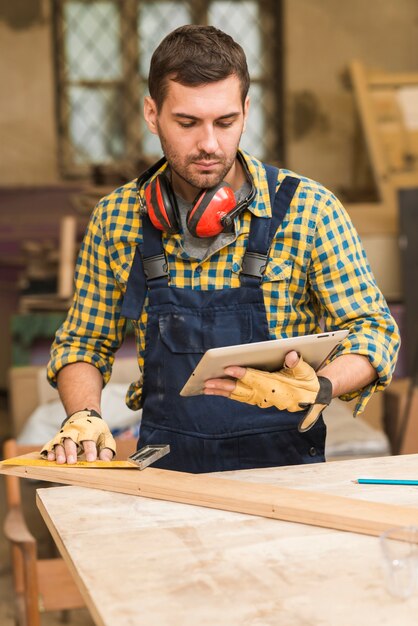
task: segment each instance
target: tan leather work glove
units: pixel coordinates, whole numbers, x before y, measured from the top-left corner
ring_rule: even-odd
[[[98,453],[104,448],[108,448],[116,455],[116,444],[107,424],[95,410],[84,409],[73,414],[64,420],[61,429],[57,435],[46,444],[41,451],[41,455],[46,459],[49,451],[54,451],[55,445],[64,445],[64,440],[68,438],[72,440],[77,446],[77,455],[80,456],[84,452],[83,441],[91,440],[95,442],[97,447]]]
[[[244,376],[236,382],[235,388],[229,397],[235,400],[256,405],[263,409],[274,406],[281,410],[287,410],[291,412],[295,412],[307,407],[308,410],[297,427],[300,432],[304,432],[310,429],[320,417],[322,411],[332,400],[332,384],[328,378],[317,376],[313,368],[300,357],[295,366],[291,367],[284,366],[281,370],[272,373],[254,369],[247,368]]]

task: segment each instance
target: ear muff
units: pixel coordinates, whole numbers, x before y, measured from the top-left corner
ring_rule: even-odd
[[[236,206],[235,196],[232,188],[228,183],[222,182],[215,187],[201,190],[187,214],[187,226],[192,235],[198,237],[209,237],[219,235],[225,228],[222,221]],[[145,198],[149,217],[153,225],[160,230],[172,234],[179,232],[180,225],[178,204],[170,183],[166,175],[161,173],[153,179],[145,189]]]
[[[232,187],[228,184],[223,182],[212,188],[203,190],[199,193],[187,215],[187,226],[192,235],[198,237],[209,237],[218,235],[225,230],[223,219],[236,208],[236,199]]]
[[[145,190],[145,198],[149,217],[153,225],[157,228],[170,234],[177,233],[180,229],[178,207],[175,195],[172,189],[169,181],[164,173],[161,173],[152,180]]]
[[[208,237],[215,236],[222,232],[228,232],[232,230],[234,220],[245,208],[249,206],[256,196],[256,189],[250,172],[243,156],[238,152],[237,157],[243,167],[251,189],[247,197],[236,204],[234,193],[229,184],[222,182],[215,187],[202,190],[197,196],[187,215],[187,226],[192,235],[198,237]],[[138,177],[137,182],[138,192],[149,181],[145,189],[145,204],[140,200],[141,208],[147,212],[154,227],[170,234],[179,233],[181,225],[177,201],[169,180],[164,171],[158,174],[154,179],[150,180],[163,166],[166,162],[165,156]]]

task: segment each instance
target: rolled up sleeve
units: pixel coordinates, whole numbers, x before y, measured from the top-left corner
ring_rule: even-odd
[[[309,276],[313,293],[318,302],[324,324],[325,330],[348,329],[349,333],[347,337],[340,345],[332,358],[345,354],[359,354],[367,357],[377,373],[377,380],[361,390],[342,396],[345,401],[358,397],[354,413],[356,415],[362,412],[373,392],[382,389],[390,383],[395,366],[400,343],[399,331],[372,273],[359,237],[345,210],[333,195],[330,200],[325,204],[317,226],[315,241],[312,250],[312,261]]]
[[[120,315],[123,295],[111,269],[106,242],[101,227],[101,207],[100,202],[92,216],[78,258],[75,275],[75,295],[66,319],[57,332],[51,348],[50,360],[47,367],[47,377],[52,386],[56,386],[57,373],[66,365],[81,361],[91,364],[99,369],[105,385],[110,377],[115,353],[123,341],[127,320]]]

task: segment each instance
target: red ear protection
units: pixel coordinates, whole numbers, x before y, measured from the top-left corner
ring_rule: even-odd
[[[234,193],[232,187],[226,183],[220,183],[216,187],[202,190],[195,199],[195,200],[187,215],[187,226],[192,235],[199,237],[209,237],[217,235],[226,229],[222,220],[236,207],[236,202]]]
[[[236,205],[235,195],[231,187],[226,183],[220,183],[216,187],[202,190],[196,198],[188,212],[186,220],[189,231],[196,237],[209,237],[217,235],[225,229],[222,219],[232,211]],[[155,227],[171,234],[179,232],[180,223],[178,206],[175,195],[166,176],[162,173],[154,178],[146,188],[145,195],[148,213],[151,221]]]
[[[251,185],[251,191],[245,199],[237,204],[233,190],[228,183],[222,182],[213,188],[203,189],[197,196],[188,212],[186,220],[188,229],[194,237],[208,237],[215,236],[224,231],[230,231],[235,217],[252,202],[256,193],[250,173],[242,155],[238,152],[238,157],[245,170],[248,180]],[[164,171],[156,175],[145,188],[145,197],[147,212],[154,227],[170,234],[178,233],[180,229],[180,219],[177,201],[169,180]],[[166,159],[162,159],[139,177],[137,183],[139,189],[159,170]]]
[[[145,197],[148,214],[153,225],[157,228],[171,234],[178,233],[180,225],[177,201],[170,184],[165,174],[161,173],[145,188]]]

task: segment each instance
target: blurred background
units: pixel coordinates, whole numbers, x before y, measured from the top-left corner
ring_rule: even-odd
[[[7,369],[22,357],[12,351],[11,319],[16,312],[44,307],[42,303],[20,300],[22,296],[71,290],[71,284],[58,285],[60,239],[67,237],[67,249],[73,237],[81,236],[89,213],[101,193],[133,177],[161,155],[158,139],[146,131],[142,116],[142,101],[147,92],[147,72],[152,51],[169,30],[186,23],[211,23],[230,33],[246,50],[252,80],[250,121],[241,145],[258,157],[320,181],[345,201],[359,230],[381,288],[391,303],[402,303],[400,261],[394,236],[397,226],[389,191],[385,199],[382,178],[401,169],[417,172],[416,153],[408,142],[406,120],[398,120],[402,99],[383,102],[380,112],[391,119],[384,121],[389,128],[387,154],[373,154],[373,138],[369,133],[371,110],[360,109],[368,93],[357,93],[353,80],[353,62],[358,60],[364,81],[369,71],[380,71],[396,78],[418,71],[418,3],[414,0],[373,0],[369,1],[307,0],[99,0],[0,0],[0,64],[2,92],[0,103],[0,180],[1,224],[0,283],[2,303],[0,315],[0,390],[7,389]],[[411,84],[394,86],[388,92],[413,91]],[[418,100],[404,98],[404,108],[418,107]],[[418,112],[410,113],[409,124],[417,124]],[[76,216],[76,224],[69,219],[64,227],[62,217]],[[393,135],[396,124],[400,125],[399,137]],[[16,336],[17,340],[32,343],[32,339]],[[380,204],[374,215],[371,203]]]
[[[212,24],[231,34],[245,49],[252,81],[250,118],[241,146],[261,159],[320,181],[343,201],[359,232],[377,280],[400,327],[404,342],[391,388],[371,401],[364,420],[388,445],[382,453],[418,452],[417,346],[418,280],[418,3],[414,0],[349,0],[69,0],[0,0],[0,438],[18,435],[28,417],[42,400],[51,401],[47,392],[39,391],[38,375],[47,362],[49,345],[71,301],[74,261],[90,213],[97,200],[118,185],[132,179],[161,156],[158,140],[147,132],[142,117],[142,101],[147,92],[147,75],[151,53],[168,32],[185,23]],[[129,332],[120,355],[129,359],[135,356],[133,337]],[[344,454],[360,455],[355,447]],[[344,432],[340,441],[350,439]]]

